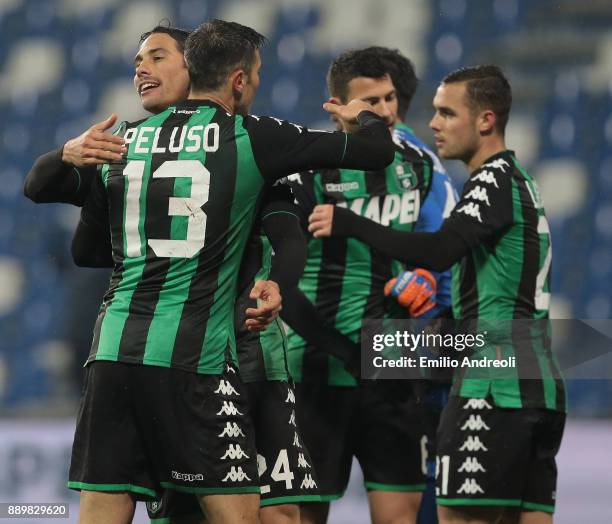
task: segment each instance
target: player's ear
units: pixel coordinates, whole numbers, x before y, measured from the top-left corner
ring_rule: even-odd
[[[492,110],[485,110],[480,113],[477,119],[479,132],[483,135],[488,135],[493,133],[495,129],[495,125],[497,120],[497,116],[495,114]]]
[[[232,87],[232,91],[237,94],[242,94],[246,85],[247,81],[247,75],[243,69],[238,69],[230,74],[230,82]]]

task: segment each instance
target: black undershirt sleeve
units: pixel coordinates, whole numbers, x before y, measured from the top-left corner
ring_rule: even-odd
[[[450,215],[443,223],[439,231],[432,233],[400,232],[380,225],[358,215],[347,209],[335,207],[332,225],[332,236],[346,236],[355,237],[391,257],[411,265],[435,271],[444,271],[460,260],[471,250],[484,243],[493,248],[497,242],[513,224],[512,180],[503,167],[495,167],[490,163],[486,163],[474,172],[464,186],[461,197]]]
[[[262,211],[262,226],[274,249],[270,279],[276,281],[281,289],[283,304],[280,316],[294,331],[310,344],[340,359],[353,375],[358,375],[360,364],[360,355],[359,346],[333,328],[325,326],[325,320],[319,313],[314,305],[297,286],[302,275],[307,259],[307,241],[304,234],[300,208],[294,203],[294,194],[286,184],[277,184],[270,191],[269,202]]]
[[[256,162],[263,176],[269,181],[297,172],[315,169],[343,167],[366,170],[382,169],[393,161],[395,150],[391,135],[383,120],[371,111],[363,111],[358,116],[359,130],[353,134],[315,130],[275,118],[250,116],[245,117],[243,125],[249,134]]]
[[[73,259],[76,265],[82,267],[113,267],[112,247],[110,235],[107,198],[106,192],[100,177],[96,177],[89,192],[89,195],[81,211],[81,217],[73,238],[71,249]]]
[[[297,286],[305,265],[307,253],[307,243],[302,231],[301,224],[297,214],[297,206],[293,205],[291,190],[286,186],[272,187],[273,199],[262,211],[262,229],[269,240],[274,251],[269,278],[278,284],[282,295],[286,289]]]
[[[281,319],[287,323],[292,329],[308,343],[327,353],[340,359],[351,374],[357,377],[360,367],[360,347],[335,329],[325,325],[325,321],[314,305],[297,286],[284,290],[283,297],[283,308],[280,313]]]
[[[468,253],[470,246],[456,231],[456,225],[445,221],[439,231],[432,233],[410,232],[401,232],[381,225],[358,215],[347,209],[335,206],[332,228],[332,236],[347,236],[356,238],[371,246],[386,255],[410,265],[436,271],[445,271],[462,258]]]
[[[97,167],[93,166],[82,168],[78,168],[62,161],[62,148],[48,152],[38,157],[26,177],[24,184],[24,195],[35,203],[68,203],[79,206],[83,206],[89,192],[92,182],[97,174]]]

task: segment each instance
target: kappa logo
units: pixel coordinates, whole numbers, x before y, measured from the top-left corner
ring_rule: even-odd
[[[178,480],[187,481],[185,482],[201,481],[205,479],[201,473],[196,474],[190,473],[183,473],[172,470],[171,474],[172,478]]]
[[[489,451],[480,440],[478,436],[469,435],[463,444],[459,451],[464,451],[466,450],[471,452],[476,451]]]
[[[221,434],[217,435],[220,437],[226,437],[235,438],[240,436],[245,438],[245,436],[238,424],[234,422],[227,422],[225,427]]]
[[[300,489],[312,489],[317,487],[317,485],[313,478],[312,478],[311,474],[306,474],[300,486]]]
[[[483,489],[479,486],[475,479],[471,478],[466,478],[463,483],[461,487],[457,490],[457,494],[473,494],[484,493]]]
[[[222,379],[217,389],[214,393],[228,396],[233,395],[240,396],[240,395],[234,388],[230,382]]]
[[[479,462],[476,457],[467,457],[461,466],[458,470],[459,473],[467,472],[468,473],[487,472],[484,468]]]
[[[462,432],[468,429],[471,431],[480,431],[484,429],[485,431],[489,431],[490,429],[482,419],[480,415],[475,415],[471,414],[468,419],[461,428]]]
[[[197,109],[196,110],[178,109],[174,108],[172,111],[173,114],[187,114],[185,115],[199,114],[201,110]]]
[[[250,458],[242,449],[239,444],[234,445],[230,443],[225,453],[221,458],[221,460],[229,459],[234,460],[238,460],[244,458]]]
[[[486,203],[490,208],[490,202],[485,188],[478,185],[464,197],[467,199],[478,200]]]
[[[289,420],[289,424],[295,427],[296,427],[296,421],[295,410],[292,410],[292,412]]]
[[[290,403],[295,404],[295,397],[294,392],[292,389],[288,389],[288,395],[285,401],[285,403]]]
[[[245,480],[251,480],[244,472],[240,466],[236,467],[232,466],[230,470],[222,480],[222,482],[226,482],[230,481],[235,482],[241,482]]]
[[[226,372],[229,372],[234,374],[236,373],[236,369],[232,366],[233,365],[227,364],[226,368]]]
[[[471,409],[475,410],[488,409],[492,409],[492,407],[485,399],[475,398],[470,398],[467,402],[463,407],[463,409]]]
[[[359,184],[356,180],[351,182],[337,183],[325,183],[325,190],[328,192],[343,192],[353,190],[359,190]]]
[[[502,159],[497,159],[493,161],[483,165],[482,167],[490,167],[496,169],[500,169],[504,172],[505,172],[505,168],[504,166],[510,167],[510,165],[506,160]]]
[[[484,170],[479,173],[472,178],[473,181],[478,181],[483,183],[490,184],[494,185],[498,190],[499,188],[496,178],[493,172]]]
[[[223,401],[223,404],[221,410],[217,413],[218,417],[220,415],[232,416],[239,415],[243,415],[235,406],[232,401]]]
[[[479,205],[472,202],[469,202],[462,207],[457,210],[458,213],[463,213],[467,215],[478,219],[479,222],[482,223],[482,219],[480,214]]]
[[[297,432],[294,432],[293,446],[300,448],[302,447],[300,442],[299,439]]]
[[[304,455],[303,453],[299,453],[298,456],[298,467],[306,469],[311,467],[306,460]]]

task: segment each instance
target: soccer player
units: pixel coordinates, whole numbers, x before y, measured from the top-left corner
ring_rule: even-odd
[[[517,367],[497,379],[495,372],[463,366],[455,378],[450,401],[443,413],[438,433],[438,511],[441,522],[494,522],[507,517],[527,524],[551,523],[555,502],[556,467],[555,457],[561,442],[565,419],[565,391],[562,376],[551,352],[547,331],[536,321],[547,320],[550,296],[549,280],[552,254],[548,224],[535,181],[523,169],[512,151],[505,149],[504,132],[511,108],[511,87],[497,66],[478,66],[453,71],[442,80],[434,99],[435,114],[430,123],[440,156],[463,160],[471,174],[459,202],[438,233],[402,233],[386,229],[349,211],[322,205],[311,214],[310,229],[316,237],[353,236],[393,257],[434,270],[445,270],[453,265],[453,312],[456,319],[478,324],[507,326],[484,348],[496,358],[516,356]]]
[[[348,483],[353,455],[359,460],[363,471],[373,522],[414,522],[425,485],[422,450],[424,426],[421,410],[408,382],[388,380],[356,382],[337,359],[330,357],[328,348],[313,345],[293,330],[289,332],[290,371],[298,383],[298,420],[317,472],[323,502],[302,504],[302,522],[324,523],[327,519],[330,502],[341,497]],[[325,328],[333,327],[357,346],[364,318],[406,318],[408,313],[393,300],[384,299],[385,283],[404,269],[403,265],[357,241],[310,239],[308,259],[299,287],[317,308]],[[398,231],[410,231],[415,228],[423,203],[428,199],[433,169],[433,159],[421,149],[397,140],[395,161],[385,170],[367,172],[341,169],[329,169],[292,176],[292,187],[300,206],[307,215],[317,203],[329,202],[338,207],[350,209]],[[355,98],[369,102],[385,121],[391,134],[398,117],[398,101],[389,66],[371,49],[342,53],[331,65],[328,76],[328,87],[336,102],[342,103]],[[286,320],[289,313],[300,316],[293,295],[288,295],[282,314]]]
[[[439,159],[406,123],[409,109],[418,85],[418,81],[412,62],[397,50],[376,46],[363,50],[370,53],[385,64],[395,88],[398,101],[397,117],[394,123],[394,138],[404,141],[426,152],[432,159],[434,167],[430,192],[421,209],[415,231],[437,231],[445,218],[449,216],[458,198],[448,175]],[[437,522],[435,499],[435,436],[441,412],[447,401],[451,374],[450,370],[433,369],[427,375],[427,379],[419,381],[414,384],[422,401],[426,423],[428,480],[419,511],[419,523]],[[450,270],[440,273],[435,273],[437,282],[434,306],[418,318],[451,318],[451,279]],[[403,275],[398,275],[397,280],[401,279]]]
[[[159,486],[197,494],[209,522],[256,521],[258,501],[251,427],[238,415],[229,417],[220,434],[216,414],[224,401],[237,400],[244,389],[234,372],[235,355],[232,315],[236,294],[235,275],[262,190],[267,183],[299,169],[337,166],[377,170],[392,161],[393,147],[383,123],[369,109],[370,105],[356,100],[345,106],[324,105],[356,133],[352,135],[314,131],[276,119],[246,115],[258,86],[260,34],[242,25],[217,20],[204,24],[187,38],[186,57],[191,83],[190,99],[124,131],[128,152],[122,161],[104,165],[84,207],[76,236],[105,235],[110,223],[115,271],[95,329],[86,390],[77,426],[70,480],[86,488],[88,516],[108,511],[100,504],[106,499],[112,505],[116,519],[105,516],[107,522],[124,520],[133,510],[133,500],[127,492],[137,479],[137,494],[159,492]],[[241,458],[224,465],[219,462],[228,440],[240,444],[250,459]],[[108,435],[116,419],[125,421],[122,450],[117,450],[117,434]],[[96,489],[107,489],[110,483],[120,492],[104,495]],[[141,93],[158,87],[154,81],[142,85]],[[98,455],[115,457],[112,462],[95,460]],[[101,420],[102,413],[112,420]]]
[[[299,501],[318,500],[316,477],[308,451],[302,441],[295,414],[296,407],[293,386],[288,373],[285,332],[278,319],[263,332],[255,332],[245,328],[245,309],[257,306],[249,295],[255,281],[268,278],[278,284],[283,295],[285,289],[296,285],[302,271],[305,258],[305,244],[300,224],[291,193],[287,186],[273,186],[266,196],[267,201],[258,217],[256,225],[248,241],[238,278],[238,298],[235,309],[236,347],[240,370],[240,378],[245,383],[248,409],[254,424],[261,500],[260,518],[263,524],[299,523]],[[182,522],[201,522],[202,513],[194,496],[167,490],[161,500],[146,504],[152,523],[174,522],[177,518]],[[244,450],[230,443],[223,457],[225,461],[238,457]],[[220,414],[228,414],[236,407],[230,402],[221,407]]]

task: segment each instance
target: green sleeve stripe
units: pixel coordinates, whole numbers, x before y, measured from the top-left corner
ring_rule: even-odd
[[[286,214],[292,216],[296,218],[300,218],[295,213],[288,211],[274,211],[269,213],[268,213],[263,216],[262,219],[263,220],[273,215],[278,214]]]
[[[347,147],[348,141],[348,135],[346,132],[344,135],[345,139],[343,151],[340,161],[340,164],[344,159]]]
[[[81,184],[81,176],[79,170],[75,167],[73,167],[73,170],[77,177],[78,181],[76,191],[78,192],[80,188]]]

